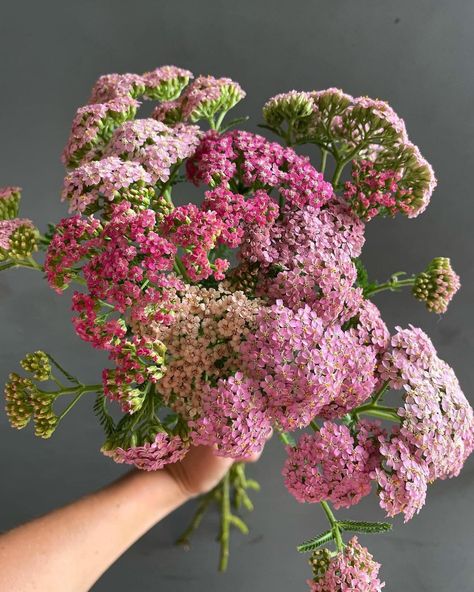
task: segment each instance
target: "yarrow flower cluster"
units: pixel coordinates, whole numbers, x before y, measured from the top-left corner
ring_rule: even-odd
[[[358,542],[357,537],[353,537],[344,550],[331,559],[324,576],[316,581],[309,582],[311,592],[340,592],[352,590],[368,592],[380,592],[384,586],[378,577],[380,566],[373,558],[366,548],[361,546]]]
[[[258,456],[273,431],[285,442],[287,455],[283,473],[286,487],[298,502],[322,503],[330,529],[298,547],[312,553],[312,592],[380,591],[379,566],[355,537],[345,544],[345,533],[386,532],[391,524],[337,520],[330,507],[350,508],[374,490],[386,515],[411,518],[423,507],[431,481],[457,476],[474,447],[474,413],[452,369],[440,358],[426,333],[411,326],[391,333],[372,297],[381,292],[409,287],[431,312],[444,313],[461,284],[447,257],[435,258],[423,272],[407,277],[399,271],[382,284],[371,282],[361,260],[366,223],[378,215],[417,217],[427,206],[436,183],[432,168],[409,138],[403,121],[386,102],[365,97],[354,98],[340,90],[293,91],[270,98],[263,108],[264,127],[280,136],[282,143],[224,123],[227,112],[246,96],[239,84],[229,79],[197,75],[176,66],[164,66],[142,74],[111,74],[99,77],[86,104],[78,109],[62,156],[67,171],[61,193],[71,213],[42,236],[29,219],[19,217],[20,188],[0,187],[0,271],[18,266],[40,270],[58,294],[72,286],[73,327],[80,338],[106,353],[109,361],[98,384],[86,384],[72,376],[49,354],[36,350],[20,361],[26,376],[12,372],[5,390],[7,416],[18,430],[33,421],[37,435],[48,439],[83,395],[95,394],[94,412],[106,433],[102,452],[115,461],[153,472],[183,460],[192,446],[209,446],[214,454],[236,459],[228,474],[202,501],[185,542],[211,501],[220,504],[221,569],[227,565],[229,525],[248,530],[236,512],[240,505],[252,509],[247,491],[259,486],[245,475],[241,460]],[[321,149],[318,169],[297,147],[306,142]],[[185,182],[192,183],[203,198],[188,204]],[[149,117],[140,117],[141,100],[155,101]],[[32,257],[40,247],[46,251],[43,262]],[[291,432],[306,428],[313,430],[295,438]],[[329,159],[333,160],[331,180],[325,171]],[[402,391],[395,402],[391,390]]]

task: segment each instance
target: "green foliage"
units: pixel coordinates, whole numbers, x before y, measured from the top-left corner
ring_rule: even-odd
[[[392,524],[387,522],[379,522],[351,521],[338,521],[338,526],[343,530],[349,532],[355,532],[360,533],[371,534],[384,533],[392,530]]]
[[[297,546],[297,551],[301,553],[311,552],[326,544],[334,539],[334,533],[332,529],[324,532],[318,536],[309,540],[304,542]]]
[[[109,413],[107,409],[107,404],[106,399],[103,393],[98,393],[98,394],[93,407],[94,414],[95,414],[100,424],[103,428],[107,438],[111,437],[115,430],[115,423],[113,419]]]

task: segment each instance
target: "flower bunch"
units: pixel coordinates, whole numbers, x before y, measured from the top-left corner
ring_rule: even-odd
[[[216,454],[237,459],[227,476],[204,500],[183,539],[186,543],[212,500],[221,507],[221,533],[233,526],[248,531],[236,512],[241,505],[253,508],[246,491],[258,486],[245,475],[241,460],[260,452],[273,429],[286,445],[287,458],[282,472],[287,489],[300,502],[321,503],[331,528],[297,548],[312,555],[311,591],[380,591],[379,566],[355,537],[344,543],[345,533],[373,533],[389,531],[391,524],[338,520],[329,506],[349,508],[374,491],[385,514],[410,519],[423,507],[431,481],[457,476],[474,447],[474,414],[452,369],[440,359],[427,334],[417,328],[389,330],[372,298],[381,291],[408,288],[431,312],[444,313],[461,284],[448,258],[435,258],[423,272],[409,276],[395,272],[386,283],[371,282],[361,260],[367,222],[380,215],[415,217],[426,209],[436,182],[431,167],[408,137],[403,120],[383,101],[350,96],[337,89],[307,92],[292,91],[272,97],[263,108],[264,127],[280,135],[282,143],[224,123],[227,112],[246,96],[239,84],[227,78],[196,76],[181,68],[165,66],[143,74],[103,75],[93,87],[88,104],[78,109],[62,158],[67,167],[62,194],[71,211],[43,237],[28,219],[19,218],[20,189],[11,186],[0,190],[0,269],[23,267],[43,270],[50,286],[60,294],[72,285],[73,326],[78,336],[109,355],[100,384],[83,384],[44,351],[26,355],[21,364],[28,376],[12,373],[5,389],[7,414],[13,427],[23,428],[33,419],[37,435],[49,438],[83,395],[96,392],[94,411],[106,434],[102,452],[114,461],[153,471],[183,459],[193,445],[209,445]],[[322,154],[319,168],[296,150],[303,143],[317,144]],[[183,203],[187,182],[203,189],[201,201]],[[137,118],[142,100],[156,101],[151,117]],[[226,569],[228,536],[224,536],[220,568]],[[32,257],[39,246],[47,252],[42,263]],[[329,157],[334,159],[332,179],[325,177]],[[222,502],[233,498],[235,512]],[[312,429],[295,438],[295,431]]]

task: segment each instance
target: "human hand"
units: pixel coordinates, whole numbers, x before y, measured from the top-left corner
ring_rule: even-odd
[[[171,465],[167,465],[165,469],[173,478],[185,495],[190,498],[207,493],[215,487],[222,479],[235,461],[235,459],[226,458],[215,455],[212,447],[204,446],[192,447],[183,460]],[[261,453],[244,460],[246,462],[256,462],[260,457]]]

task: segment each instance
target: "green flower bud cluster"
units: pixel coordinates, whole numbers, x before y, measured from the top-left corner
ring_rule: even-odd
[[[277,95],[269,100],[263,107],[263,115],[266,122],[271,128],[280,128],[285,122],[301,132],[308,128],[309,119],[313,113],[315,105],[310,93],[305,92],[291,91],[287,93]]]
[[[29,257],[38,249],[39,231],[33,226],[29,220],[24,220],[15,219],[10,222],[16,226],[11,232],[8,237],[8,246],[0,247],[0,261],[4,261],[8,259],[14,259],[21,260]],[[9,221],[5,221],[4,224],[10,223]]]
[[[451,266],[450,258],[438,257],[431,261],[426,270],[416,276],[413,288],[413,295],[419,300],[425,303],[426,307],[432,312],[440,314],[446,312],[449,304],[453,297],[460,287],[460,279]]]
[[[325,548],[321,548],[314,551],[311,555],[309,561],[313,574],[313,578],[316,582],[320,579],[325,575],[330,564],[331,559],[333,555],[329,549]]]
[[[132,184],[128,187],[116,192],[113,196],[113,201],[106,198],[100,197],[83,210],[85,215],[91,215],[99,211],[103,213],[104,219],[109,219],[113,211],[115,205],[123,201],[127,201],[131,204],[133,211],[140,211],[150,208],[151,203],[155,195],[155,189],[144,182],[140,180]]]
[[[218,90],[218,96],[215,98],[207,98],[204,92],[202,100],[197,101],[189,116],[190,121],[195,122],[204,119],[211,120],[217,116],[227,113],[231,109],[246,95],[239,85],[230,80],[227,82],[219,81]]]
[[[160,81],[159,85],[153,85],[147,84],[144,89],[143,93],[145,97],[152,100],[165,101],[169,101],[177,99],[188,84],[190,80],[190,76],[187,76],[183,73],[165,80]]]
[[[33,374],[34,378],[39,381],[46,381],[50,379],[51,375],[51,364],[48,355],[42,351],[36,351],[36,352],[28,354],[25,357],[20,363],[24,370]]]
[[[3,188],[0,188],[0,220],[4,220],[13,219],[18,216],[20,199],[21,199],[21,189],[18,187],[7,187]]]
[[[44,438],[49,438],[55,430],[58,422],[58,418],[52,408],[54,397],[50,395],[41,393],[31,379],[20,376],[15,373],[11,373],[5,387],[6,411],[7,416],[12,427],[19,429],[26,427],[32,418],[35,424],[35,435]]]

